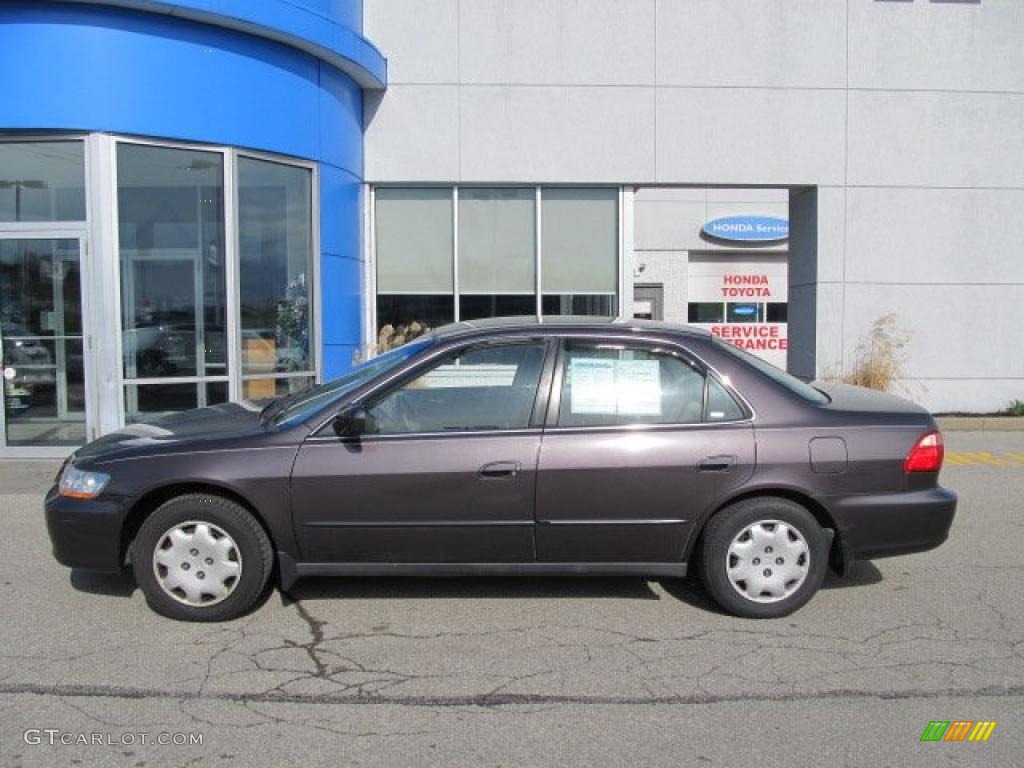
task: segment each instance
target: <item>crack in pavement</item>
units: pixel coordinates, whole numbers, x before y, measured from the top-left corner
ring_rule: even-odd
[[[20,684],[0,684],[0,695],[30,695],[91,698],[193,700],[262,703],[399,706],[408,707],[486,707],[545,704],[624,705],[703,705],[724,703],[769,701],[778,703],[842,699],[864,699],[889,700],[955,698],[1024,698],[1024,685],[876,691],[857,689],[837,689],[801,693],[793,692],[777,694],[702,694],[655,696],[586,696],[539,694],[491,693],[455,696],[400,696],[281,693],[248,693],[224,692],[204,694],[129,687],[63,684],[53,685],[24,683]]]

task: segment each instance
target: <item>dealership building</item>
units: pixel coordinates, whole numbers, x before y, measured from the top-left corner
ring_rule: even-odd
[[[869,332],[885,317],[902,343],[898,389],[935,411],[995,411],[1024,396],[1024,355],[1017,335],[1024,296],[1024,259],[1016,229],[1024,203],[1024,3],[1014,0],[116,0],[105,2],[14,2],[0,4],[0,309],[4,381],[0,455],[55,455],[116,428],[193,407],[288,393],[343,373],[359,360],[445,322],[503,315],[616,315],[695,323],[806,378],[846,376],[861,362]]]

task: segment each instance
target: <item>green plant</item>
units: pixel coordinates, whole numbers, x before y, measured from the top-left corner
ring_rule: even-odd
[[[856,348],[852,368],[841,377],[843,382],[883,391],[890,391],[897,380],[902,377],[905,355],[903,350],[911,336],[898,328],[895,313],[889,313],[875,320],[870,331]]]
[[[1024,400],[1014,399],[1010,404],[1006,411],[1006,415],[1020,417],[1024,417]]]

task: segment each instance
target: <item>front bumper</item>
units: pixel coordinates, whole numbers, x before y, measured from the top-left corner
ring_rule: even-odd
[[[123,499],[101,497],[94,500],[72,499],[59,496],[55,485],[47,494],[45,501],[46,524],[55,559],[63,565],[74,568],[115,571],[121,568],[121,534],[126,508]]]
[[[931,489],[901,493],[871,494],[849,496],[831,500],[830,506],[838,527],[844,559],[867,559],[901,555],[929,550],[939,546],[947,539],[955,514],[957,499],[956,493],[937,486]]]

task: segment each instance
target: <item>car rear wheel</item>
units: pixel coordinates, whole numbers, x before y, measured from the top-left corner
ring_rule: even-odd
[[[825,533],[807,509],[788,499],[763,497],[744,500],[722,510],[714,516],[704,531],[700,567],[703,582],[712,596],[721,607],[734,615],[752,618],[773,618],[788,615],[806,603],[822,584],[827,569],[828,541]]]
[[[223,497],[207,494],[189,494],[170,499],[144,521],[133,544],[132,556],[134,575],[149,604],[156,612],[173,619],[195,621],[226,621],[242,615],[255,605],[267,584],[273,565],[271,544],[264,529],[244,507]]]

